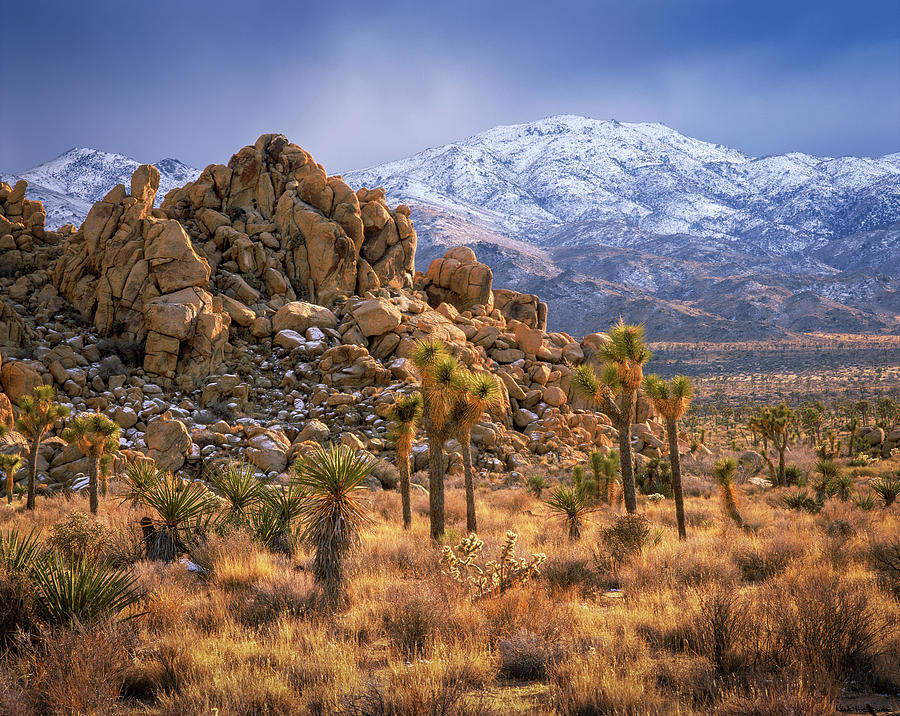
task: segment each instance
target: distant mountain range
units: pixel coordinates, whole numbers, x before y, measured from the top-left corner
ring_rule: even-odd
[[[618,316],[645,323],[654,337],[722,339],[760,338],[812,330],[860,332],[900,331],[900,152],[876,159],[856,157],[824,158],[796,153],[754,159],[734,149],[690,138],[660,124],[632,124],[560,115],[523,125],[505,126],[403,159],[345,175],[351,186],[384,186],[391,201],[410,203],[419,236],[421,265],[461,241],[471,246],[495,270],[495,284],[537,294],[549,302],[551,326],[578,334],[599,329]]]
[[[734,340],[783,336],[795,332],[900,332],[900,152],[879,158],[822,158],[799,153],[753,158],[734,149],[690,138],[660,124],[633,124],[560,115],[528,124],[498,127],[465,140],[382,165],[344,174],[351,186],[385,186],[390,201],[410,204],[420,241],[417,265],[422,270],[449,246],[467,244],[494,270],[496,286],[537,294],[549,303],[549,328],[580,334],[602,329],[619,317],[645,323],[654,340]],[[91,204],[117,183],[127,183],[138,163],[124,156],[77,148],[20,175],[29,181],[29,195],[45,201],[49,226],[82,222]],[[163,177],[158,197],[196,177],[199,171],[171,158],[157,163]]]
[[[74,148],[53,159],[19,174],[3,174],[2,180],[12,184],[21,177],[28,181],[28,198],[43,201],[47,215],[47,228],[57,229],[68,222],[78,226],[83,222],[92,204],[101,199],[116,185],[122,183],[128,186],[133,172],[142,163],[125,156],[87,148]],[[154,163],[161,173],[160,189],[157,194],[157,205],[170,189],[182,186],[199,175],[200,170],[190,167],[175,159],[167,158]]]

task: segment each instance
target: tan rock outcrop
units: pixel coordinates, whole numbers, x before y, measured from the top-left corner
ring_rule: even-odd
[[[53,280],[59,291],[85,315],[90,318],[100,333],[144,344],[144,368],[150,373],[172,379],[178,375],[199,378],[215,371],[222,363],[231,317],[209,291],[211,270],[208,261],[196,251],[190,237],[178,221],[160,216],[152,208],[159,182],[159,173],[155,167],[145,165],[134,171],[130,196],[120,184],[93,206],[80,230],[67,240],[53,273]]]
[[[492,287],[493,275],[489,267],[477,261],[474,251],[466,247],[450,248],[442,258],[433,260],[421,282],[421,287],[428,297],[429,304],[435,307],[445,302],[460,310],[467,310],[475,306],[484,306],[489,313],[493,308],[493,300]]]

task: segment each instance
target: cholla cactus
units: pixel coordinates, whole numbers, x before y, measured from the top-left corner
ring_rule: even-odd
[[[516,533],[508,531],[498,559],[489,561],[482,566],[475,561],[480,557],[484,544],[474,532],[465,538],[454,548],[443,546],[442,560],[453,578],[462,583],[468,583],[471,587],[473,600],[500,595],[514,586],[524,584],[539,573],[539,569],[546,559],[544,553],[533,554],[529,557],[515,558],[514,552],[518,537]]]

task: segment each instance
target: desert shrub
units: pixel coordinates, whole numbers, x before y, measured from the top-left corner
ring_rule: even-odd
[[[228,600],[230,612],[242,625],[255,628],[275,622],[285,617],[297,618],[315,610],[317,596],[309,583],[308,577],[291,570],[280,569],[275,571],[266,579],[254,583],[244,599]]]
[[[53,525],[47,540],[47,546],[71,562],[82,560],[96,560],[109,543],[109,535],[103,525],[92,519],[84,512],[72,511],[66,519]]]
[[[852,499],[853,504],[858,508],[864,511],[870,511],[874,509],[877,503],[875,495],[869,492],[863,493],[859,492]]]
[[[472,592],[473,600],[500,595],[515,586],[522,585],[539,574],[540,567],[546,559],[545,554],[533,554],[528,557],[516,558],[514,552],[518,537],[513,531],[507,531],[504,543],[501,548],[498,560],[484,561],[481,554],[484,544],[474,533],[463,539],[455,548],[445,545],[443,549],[441,560],[450,575],[458,582],[468,584]]]
[[[882,616],[870,599],[863,586],[843,581],[835,574],[822,569],[770,582],[758,596],[751,621],[755,630],[755,656],[765,668],[778,669],[796,667],[807,673],[823,674],[837,681],[853,677],[864,678],[871,665],[877,643],[885,628]]]
[[[900,539],[896,538],[882,541],[876,541],[868,550],[868,561],[879,576],[883,584],[893,593],[896,598],[900,600]]]
[[[542,568],[542,575],[552,591],[559,592],[569,592],[577,589],[581,597],[588,597],[607,588],[616,588],[618,584],[617,580],[597,568],[601,566],[586,559],[574,557],[550,557]]]
[[[371,474],[376,477],[384,490],[392,490],[397,489],[400,479],[399,472],[395,465],[383,459],[373,460],[371,465],[372,469]]]
[[[804,554],[802,544],[783,538],[776,541],[761,545],[746,548],[735,553],[734,560],[740,570],[743,581],[751,583],[758,583],[779,575],[785,572],[789,565]]]
[[[537,474],[536,473],[528,476],[526,483],[526,488],[532,495],[540,500],[543,490],[549,487],[549,483],[543,475]]]
[[[628,514],[618,517],[613,525],[603,530],[601,534],[603,542],[606,548],[608,557],[613,566],[624,564],[631,558],[641,552],[650,539],[651,531],[647,518],[641,515]]]
[[[0,565],[8,572],[12,574],[30,574],[39,562],[41,554],[41,546],[39,542],[39,534],[36,530],[32,530],[27,534],[20,534],[16,528],[0,535]]]
[[[523,629],[499,641],[498,645],[501,667],[501,674],[509,678],[523,680],[543,680],[546,676],[550,665],[559,659],[561,650],[558,645],[552,644],[545,639],[528,630]]]
[[[23,648],[19,661],[30,676],[26,693],[31,706],[39,713],[58,714],[111,714],[115,711],[126,673],[131,664],[130,646],[134,640],[131,632],[121,625],[103,629],[87,630],[80,628],[71,628],[43,633],[29,640]]]
[[[744,605],[740,599],[737,590],[728,586],[714,585],[702,590],[698,590],[696,606],[691,617],[692,633],[691,638],[696,649],[710,660],[721,674],[733,671],[740,663],[737,647],[746,631],[747,617]]]
[[[137,368],[142,367],[144,356],[144,348],[143,344],[120,335],[120,330],[114,326],[111,335],[100,339],[96,345],[103,357],[116,356],[126,367]]]
[[[759,688],[753,688],[744,692],[736,691],[726,694],[714,712],[716,716],[801,716],[837,716],[838,712],[833,698],[828,694],[812,688],[800,680]]]
[[[391,605],[385,612],[383,618],[383,628],[390,641],[406,659],[414,659],[425,655],[430,639],[447,625],[449,614],[449,605],[444,597],[429,590],[417,590],[411,591],[399,591],[390,600]]]
[[[655,689],[652,678],[641,667],[642,663],[592,649],[589,653],[574,655],[551,666],[549,678],[550,699],[555,712],[567,716],[583,716],[597,714],[613,714],[624,716],[652,716],[669,712],[662,697]]]
[[[894,477],[884,476],[876,480],[870,481],[870,487],[882,500],[885,508],[890,507],[895,501],[900,492],[900,478]]]
[[[0,650],[10,646],[19,630],[27,633],[33,630],[37,622],[36,617],[32,583],[28,577],[20,573],[12,573],[0,568]]]

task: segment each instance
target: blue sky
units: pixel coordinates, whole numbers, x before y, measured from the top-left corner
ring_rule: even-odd
[[[780,0],[631,0],[582,2],[462,0],[443,2],[249,2],[186,0],[137,3],[29,1],[6,13],[0,32],[3,80],[0,89],[0,170],[21,170],[76,146],[91,146],[149,161],[172,155],[198,167],[222,161],[263,132],[282,132],[309,150],[333,173],[391,160],[495,126],[569,113],[628,121],[659,121],[687,134],[759,155],[797,150],[826,155],[900,152],[900,0]]]

